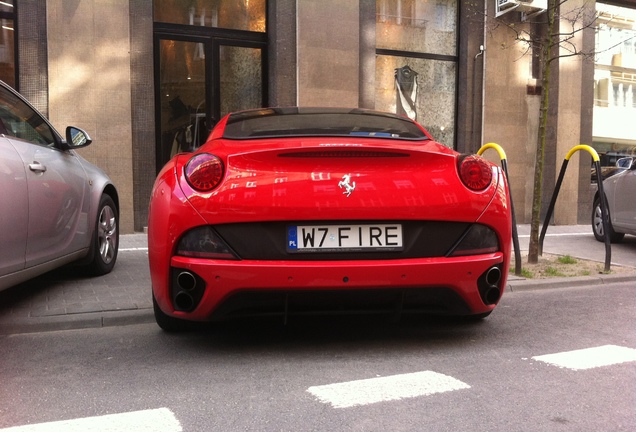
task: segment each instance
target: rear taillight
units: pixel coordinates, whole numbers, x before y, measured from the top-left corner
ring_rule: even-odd
[[[221,181],[223,177],[223,173],[224,169],[222,161],[216,156],[206,153],[194,155],[185,166],[185,177],[188,183],[195,189],[201,191],[209,191],[215,188]]]
[[[459,174],[462,181],[468,188],[476,191],[484,189],[489,186],[492,180],[492,169],[490,164],[483,158],[477,155],[469,155],[460,160],[459,165]]]

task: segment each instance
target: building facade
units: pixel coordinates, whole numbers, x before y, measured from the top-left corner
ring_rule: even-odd
[[[17,0],[0,2],[0,77],[18,89],[61,130],[69,124],[87,129],[95,143],[79,152],[111,175],[120,191],[122,233],[144,230],[150,193],[157,171],[175,152],[192,150],[202,144],[211,126],[229,111],[266,106],[344,106],[370,108],[401,113],[419,121],[442,143],[461,152],[475,152],[486,142],[497,142],[506,150],[517,222],[530,221],[534,155],[536,148],[541,88],[536,58],[510,31],[509,22],[533,35],[542,28],[528,12],[512,10],[496,18],[498,0],[223,0]],[[603,52],[595,57],[565,55],[553,62],[544,182],[546,206],[565,153],[580,142],[596,146],[609,165],[620,155],[630,154],[636,145],[636,133],[615,120],[635,110],[632,84],[636,75],[633,10],[630,1],[567,0],[570,8],[599,14],[599,24],[576,32],[576,46],[583,50]],[[555,224],[588,223],[591,214],[590,157],[584,154],[573,157],[555,212]]]

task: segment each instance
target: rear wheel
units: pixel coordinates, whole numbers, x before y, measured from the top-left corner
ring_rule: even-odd
[[[594,235],[597,240],[604,243],[604,231],[603,224],[600,198],[597,197],[594,201],[592,216],[592,226]],[[611,220],[609,219],[609,215],[607,215],[607,221],[609,238],[611,243],[615,243],[620,242],[623,238],[625,234],[615,232],[611,224]]]
[[[106,274],[112,271],[115,265],[117,259],[119,234],[118,225],[118,210],[112,198],[109,195],[103,194],[100,200],[91,247],[92,258],[88,265],[88,268],[91,274],[97,276]]]
[[[458,317],[459,322],[471,323],[476,322],[480,322],[488,317],[492,312],[492,310],[487,312],[478,314],[468,315]]]

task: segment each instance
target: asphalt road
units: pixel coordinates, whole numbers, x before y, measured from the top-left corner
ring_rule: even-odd
[[[246,322],[216,329],[177,335],[165,334],[152,324],[0,336],[0,429],[39,423],[41,428],[14,428],[15,432],[43,430],[264,431],[459,431],[631,431],[636,430],[636,283],[628,282],[601,286],[508,292],[495,312],[481,323],[466,324],[443,320],[415,320],[392,324],[355,318],[293,321],[288,325]],[[64,425],[49,422],[68,420]]]

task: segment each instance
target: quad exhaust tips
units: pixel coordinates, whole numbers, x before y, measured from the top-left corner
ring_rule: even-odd
[[[499,286],[501,281],[502,273],[499,266],[493,266],[483,273],[478,280],[478,286],[480,295],[484,304],[489,305],[496,304],[499,300],[501,296],[501,290]]]
[[[186,269],[172,268],[171,289],[173,303],[175,310],[179,311],[190,312],[196,308],[201,300],[206,287],[204,280],[195,273]],[[485,305],[495,305],[499,300],[502,293],[501,284],[502,274],[501,265],[497,265],[489,268],[478,278],[477,283],[480,296]]]

